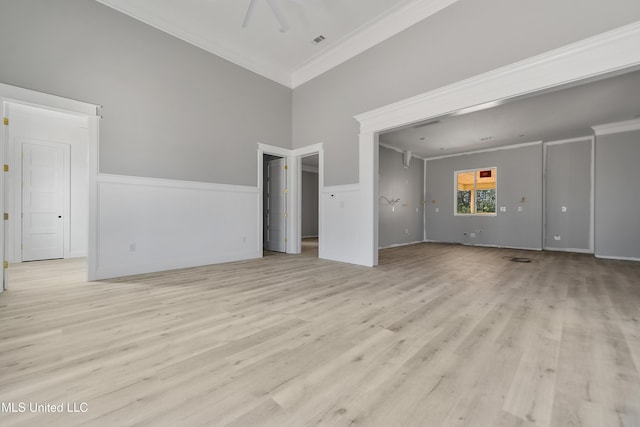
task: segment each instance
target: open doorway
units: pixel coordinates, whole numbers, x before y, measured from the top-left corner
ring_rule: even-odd
[[[285,253],[287,244],[287,173],[288,167],[286,158],[267,154],[263,154],[263,250],[265,251]]]
[[[17,102],[3,101],[3,108],[6,128],[4,147],[5,169],[3,198],[5,205],[5,254],[7,262],[19,265],[22,272],[30,270],[33,264],[26,261],[40,262],[47,260],[49,269],[54,268],[57,261],[74,259],[74,266],[82,265],[82,274],[86,277],[86,263],[89,235],[89,167],[90,124],[88,116],[55,110]]]
[[[319,190],[320,186],[319,175],[319,153],[301,158],[301,165],[301,253],[305,256],[318,257],[319,216]]]

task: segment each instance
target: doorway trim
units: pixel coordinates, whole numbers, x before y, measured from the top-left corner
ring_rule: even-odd
[[[323,258],[322,242],[323,230],[323,204],[322,197],[324,186],[324,154],[323,143],[314,144],[296,149],[288,149],[261,143],[258,143],[257,169],[258,205],[257,213],[258,223],[258,252],[262,254],[263,230],[263,159],[265,154],[286,158],[288,167],[287,182],[287,199],[288,213],[286,254],[301,254],[301,182],[302,176],[301,169],[301,158],[309,155],[318,154],[319,158],[319,210],[318,214],[319,240],[318,257]]]
[[[296,185],[295,185],[297,201],[295,205],[295,212],[292,212],[292,216],[296,218],[297,224],[294,237],[295,241],[294,253],[301,253],[302,223],[302,158],[318,154],[318,257],[323,258],[323,227],[323,211],[324,173],[324,151],[322,142],[293,150],[294,154],[296,166]]]
[[[10,117],[9,111],[5,110],[7,103],[21,104],[61,112],[85,116],[88,118],[89,135],[88,156],[89,194],[89,218],[87,256],[87,277],[89,281],[94,280],[96,272],[97,248],[97,220],[98,216],[97,205],[97,188],[99,141],[99,117],[98,109],[103,107],[99,105],[71,99],[0,83],[0,103],[2,107],[3,118]],[[0,159],[2,164],[7,164],[6,149],[9,143],[7,128],[0,132]],[[6,208],[5,199],[5,178],[3,173],[0,177],[0,191],[2,195],[0,199],[0,211],[4,212]],[[4,260],[6,253],[6,235],[5,228],[9,225],[5,224],[0,229],[0,244],[2,248],[1,253]],[[4,269],[0,291],[7,288],[6,269]]]
[[[378,264],[378,217],[377,188],[379,132],[388,130],[459,111],[489,108],[506,100],[617,72],[640,66],[640,20],[633,23],[527,59],[394,103],[354,116],[360,124],[359,151],[360,181],[363,205],[358,224],[352,225],[361,229],[362,242],[360,248],[362,252],[363,265],[374,266]]]
[[[271,155],[285,158],[288,166],[292,164],[293,159],[291,150],[284,148],[261,143],[258,143],[257,170],[258,206],[257,212],[258,222],[258,231],[257,246],[256,250],[261,254],[263,253],[264,231],[263,209],[264,203],[264,155]],[[290,212],[287,212],[286,231],[287,241],[285,247],[285,253],[293,253],[293,241],[287,237],[292,235],[292,224]],[[286,176],[286,186],[287,190],[286,201],[286,205],[289,209],[292,205],[292,170],[288,169]]]

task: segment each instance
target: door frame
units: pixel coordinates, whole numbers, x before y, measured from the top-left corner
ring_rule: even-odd
[[[71,145],[68,143],[27,138],[20,138],[17,145],[20,149],[15,152],[13,157],[14,171],[16,180],[24,180],[23,175],[23,144],[27,143],[29,144],[45,146],[59,146],[63,151],[63,179],[62,186],[63,198],[62,202],[63,228],[62,244],[63,250],[63,259],[69,258],[70,248],[70,225],[71,159]],[[16,218],[13,222],[13,256],[14,262],[23,262],[22,246],[24,242],[23,217],[22,219],[23,207],[24,189],[21,187],[19,191],[13,191],[13,205],[8,206],[10,213],[9,218]],[[13,190],[17,190],[19,186],[15,185],[7,189],[8,196],[11,196]]]
[[[318,258],[324,258],[323,245],[323,232],[324,228],[323,224],[324,212],[323,204],[324,182],[324,152],[322,142],[295,150],[296,176],[296,184],[295,188],[296,192],[296,206],[295,215],[296,223],[295,246],[294,244],[295,253],[301,253],[302,225],[302,158],[314,155],[318,155]]]
[[[258,207],[257,211],[258,225],[258,242],[257,251],[262,254],[263,238],[264,233],[263,226],[263,163],[265,154],[286,158],[289,167],[287,177],[287,205],[288,213],[286,254],[301,254],[301,249],[301,158],[318,153],[319,159],[319,210],[318,214],[319,220],[319,249],[318,254],[320,259],[324,257],[323,246],[323,225],[324,161],[324,155],[323,142],[295,149],[288,149],[261,143],[257,143],[257,167]]]
[[[99,122],[100,116],[98,110],[103,106],[86,102],[80,101],[0,83],[0,104],[2,108],[3,118],[8,118],[10,124],[10,114],[8,103],[21,104],[71,114],[75,114],[87,117],[88,121],[89,141],[88,150],[88,171],[89,193],[87,264],[87,280],[92,280],[96,277],[98,241],[97,226],[98,213],[97,208],[97,186],[99,146]],[[9,123],[0,134],[0,164],[7,164],[6,150],[9,144]],[[5,212],[7,207],[5,181],[5,175],[0,173],[0,211]],[[6,230],[9,225],[6,220],[4,226],[0,228],[0,253],[2,260],[5,260],[6,250]],[[2,283],[0,291],[8,289],[8,280],[7,269],[5,268],[2,275]]]

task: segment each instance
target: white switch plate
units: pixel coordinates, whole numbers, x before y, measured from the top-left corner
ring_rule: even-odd
[[[500,206],[500,212],[506,212],[506,207],[502,206],[501,208]]]
[[[562,206],[561,211],[564,212],[562,213],[567,212],[567,208],[566,206]]]
[[[522,206],[518,206],[517,210],[519,211],[517,212],[523,212],[523,208]]]
[[[439,212],[439,208],[437,206],[435,209],[436,214],[437,213]]]
[[[470,237],[472,238],[475,238],[476,237],[476,233],[472,233],[474,232],[470,233]]]

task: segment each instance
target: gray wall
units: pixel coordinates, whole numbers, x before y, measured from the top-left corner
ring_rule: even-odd
[[[545,217],[544,246],[548,248],[563,249],[575,249],[588,252],[590,248],[591,222],[591,166],[592,146],[590,138],[580,141],[546,146],[545,184]],[[562,207],[566,207],[566,211],[562,212]],[[556,240],[554,236],[559,236],[560,240]]]
[[[635,131],[615,134],[596,136],[595,175],[595,195],[596,199],[595,212],[595,252],[597,256],[640,258],[640,192],[637,187],[639,180],[640,170],[638,166],[640,159],[640,131]]]
[[[302,237],[318,237],[318,212],[319,190],[318,173],[306,171],[302,171],[302,205],[301,214],[302,220],[301,229]]]
[[[426,232],[427,240],[536,249],[542,248],[542,143],[516,148],[430,160],[426,161]],[[497,167],[497,207],[506,207],[507,212],[498,212],[496,216],[454,216],[454,183],[455,171],[489,167]],[[518,206],[522,206],[523,212],[517,212]],[[470,238],[470,233],[477,233],[475,238]],[[525,197],[525,202],[521,203],[521,197]]]
[[[0,82],[103,105],[100,127],[100,172],[108,173],[256,186],[256,169],[257,142],[291,148],[292,91],[287,88],[93,1],[81,0],[0,0]]]
[[[424,160],[413,158],[410,163],[410,167],[405,169],[403,165],[403,154],[381,146],[379,152],[379,247],[385,247],[424,240]],[[384,196],[390,200],[400,198],[399,202],[394,205],[395,209],[380,197]]]
[[[562,0],[517,1],[507,0],[462,0],[294,90],[293,97],[293,138],[294,148],[320,142],[325,144],[325,185],[358,183],[358,125],[353,116],[360,113],[479,74],[588,37],[640,19],[640,2],[636,0]]]

